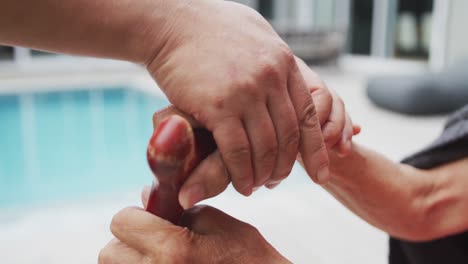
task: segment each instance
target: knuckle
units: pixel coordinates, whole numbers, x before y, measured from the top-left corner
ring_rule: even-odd
[[[250,154],[250,150],[249,146],[237,146],[236,148],[229,150],[226,151],[223,155],[223,159],[227,161],[227,163],[233,162],[237,163],[245,159],[247,159]]]
[[[125,229],[125,228],[129,222],[129,220],[127,212],[128,208],[125,208],[120,211],[115,215],[113,216],[110,227],[112,233],[114,234],[119,232]]]
[[[278,170],[276,174],[272,178],[272,180],[274,184],[279,183],[289,176],[292,170],[292,165],[293,167],[294,159],[290,166],[285,166],[282,168],[278,168]]]
[[[225,106],[226,102],[226,97],[222,96],[215,96],[213,99],[214,108],[218,110],[222,110]],[[200,113],[195,113],[200,117],[201,117]],[[230,94],[229,96],[231,96]]]
[[[311,152],[312,153],[316,153],[316,158],[318,166],[317,168],[328,167],[329,163],[326,147],[324,144],[312,144],[314,145],[310,148]]]
[[[302,112],[299,120],[299,124],[302,130],[303,129],[314,129],[316,128],[318,124],[317,111],[315,106],[312,102],[308,102],[310,103],[307,103]]]
[[[264,76],[268,78],[271,78],[278,79],[281,74],[281,72],[278,66],[278,65],[275,64],[269,61],[270,62],[263,63],[261,67],[261,72],[262,76]]]
[[[297,126],[294,126],[294,128],[290,129],[280,141],[281,149],[287,153],[295,153],[297,152],[300,140],[300,135],[299,130]]]
[[[291,172],[292,168],[292,163],[291,166],[285,166],[282,168],[278,168],[277,172],[275,174],[271,179],[272,183],[274,184],[279,183],[283,180],[288,177],[288,176]]]
[[[113,261],[114,256],[112,248],[108,246],[107,246],[101,250],[98,255],[98,263],[101,264],[111,264]]]
[[[262,101],[262,98],[264,98],[264,91],[262,87],[258,84],[255,78],[247,78],[242,80],[237,80],[226,93],[223,99],[226,104],[236,101],[240,101],[246,103],[250,103],[253,101]]]
[[[260,162],[271,164],[274,162],[278,153],[278,149],[276,144],[273,144],[269,146],[261,153],[262,154],[258,157]]]

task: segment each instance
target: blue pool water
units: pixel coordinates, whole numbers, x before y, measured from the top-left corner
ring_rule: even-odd
[[[37,205],[67,199],[75,199],[138,189],[151,182],[151,175],[146,162],[146,146],[152,131],[152,123],[151,119],[153,112],[169,104],[165,99],[146,94],[140,91],[123,87],[113,87],[104,89],[82,89],[67,91],[10,95],[0,95],[0,207],[6,207],[22,205]]]

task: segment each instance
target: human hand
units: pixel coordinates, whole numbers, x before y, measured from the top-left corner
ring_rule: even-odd
[[[176,226],[165,220],[146,212],[141,208],[132,207],[124,209],[115,215],[112,221],[111,230],[116,238],[109,242],[99,253],[99,264],[132,263],[252,263],[290,263],[277,252],[262,236],[255,227],[234,218],[212,207],[206,206],[197,206],[186,211],[181,218],[181,226]],[[141,198],[145,204],[148,197],[149,188],[145,188]]]
[[[305,79],[308,87],[317,106],[317,115],[323,128],[324,136],[329,150],[335,150],[339,156],[346,156],[351,150],[350,144],[352,136],[359,133],[360,127],[353,125],[345,110],[343,102],[333,91],[329,90],[319,76],[300,60],[298,58],[298,64]],[[225,168],[219,153],[215,153],[207,158],[207,162],[200,164],[192,173],[180,189],[179,200],[184,208],[189,208],[199,201],[215,196],[223,192],[230,182],[229,178],[225,172]],[[167,108],[154,114],[153,121],[154,127],[157,127],[160,122],[170,115],[178,115],[182,116],[191,123],[192,127],[197,128],[204,127],[189,115],[172,106]],[[269,188],[273,188],[279,184],[265,185]],[[298,159],[302,162],[300,155],[298,155]]]
[[[168,24],[166,30],[162,30],[165,44],[158,47],[158,51],[148,63],[147,68],[173,104],[199,121],[203,126],[212,131],[219,150],[206,159],[200,166],[205,167],[215,167],[219,165],[206,165],[220,160],[224,164],[222,172],[238,191],[245,195],[250,195],[253,189],[265,185],[277,184],[289,175],[299,149],[307,165],[306,170],[318,183],[328,180],[328,157],[316,114],[316,110],[294,58],[289,48],[262,17],[252,9],[236,3],[225,1],[192,1],[179,9],[172,23]],[[182,202],[185,208],[189,207],[187,202]],[[194,193],[202,191],[193,188]]]
[[[352,137],[360,133],[361,127],[353,123],[345,108],[344,102],[333,90],[328,88],[327,86],[317,73],[316,73],[300,59],[296,57],[296,60],[302,75],[311,94],[317,110],[317,115],[321,125],[323,138],[329,150],[335,150],[339,156],[343,157],[347,155],[351,152],[351,145]]]

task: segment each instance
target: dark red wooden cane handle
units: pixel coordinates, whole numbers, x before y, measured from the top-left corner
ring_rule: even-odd
[[[150,194],[146,210],[177,225],[183,210],[178,200],[178,195],[180,188],[188,176],[198,164],[217,148],[212,135],[208,130],[201,128],[193,128],[186,119],[178,115],[171,115],[163,120],[156,128],[148,144],[147,155],[148,162],[155,178]]]

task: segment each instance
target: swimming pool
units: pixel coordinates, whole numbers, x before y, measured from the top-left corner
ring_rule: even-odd
[[[129,87],[110,87],[100,88],[89,87],[78,89],[67,89],[67,91],[57,91],[4,95],[0,95],[0,207],[15,207],[19,205],[32,206],[64,200],[76,199],[136,189],[151,182],[151,174],[146,163],[146,145],[152,132],[152,123],[151,119],[153,112],[167,105],[167,100]]]

